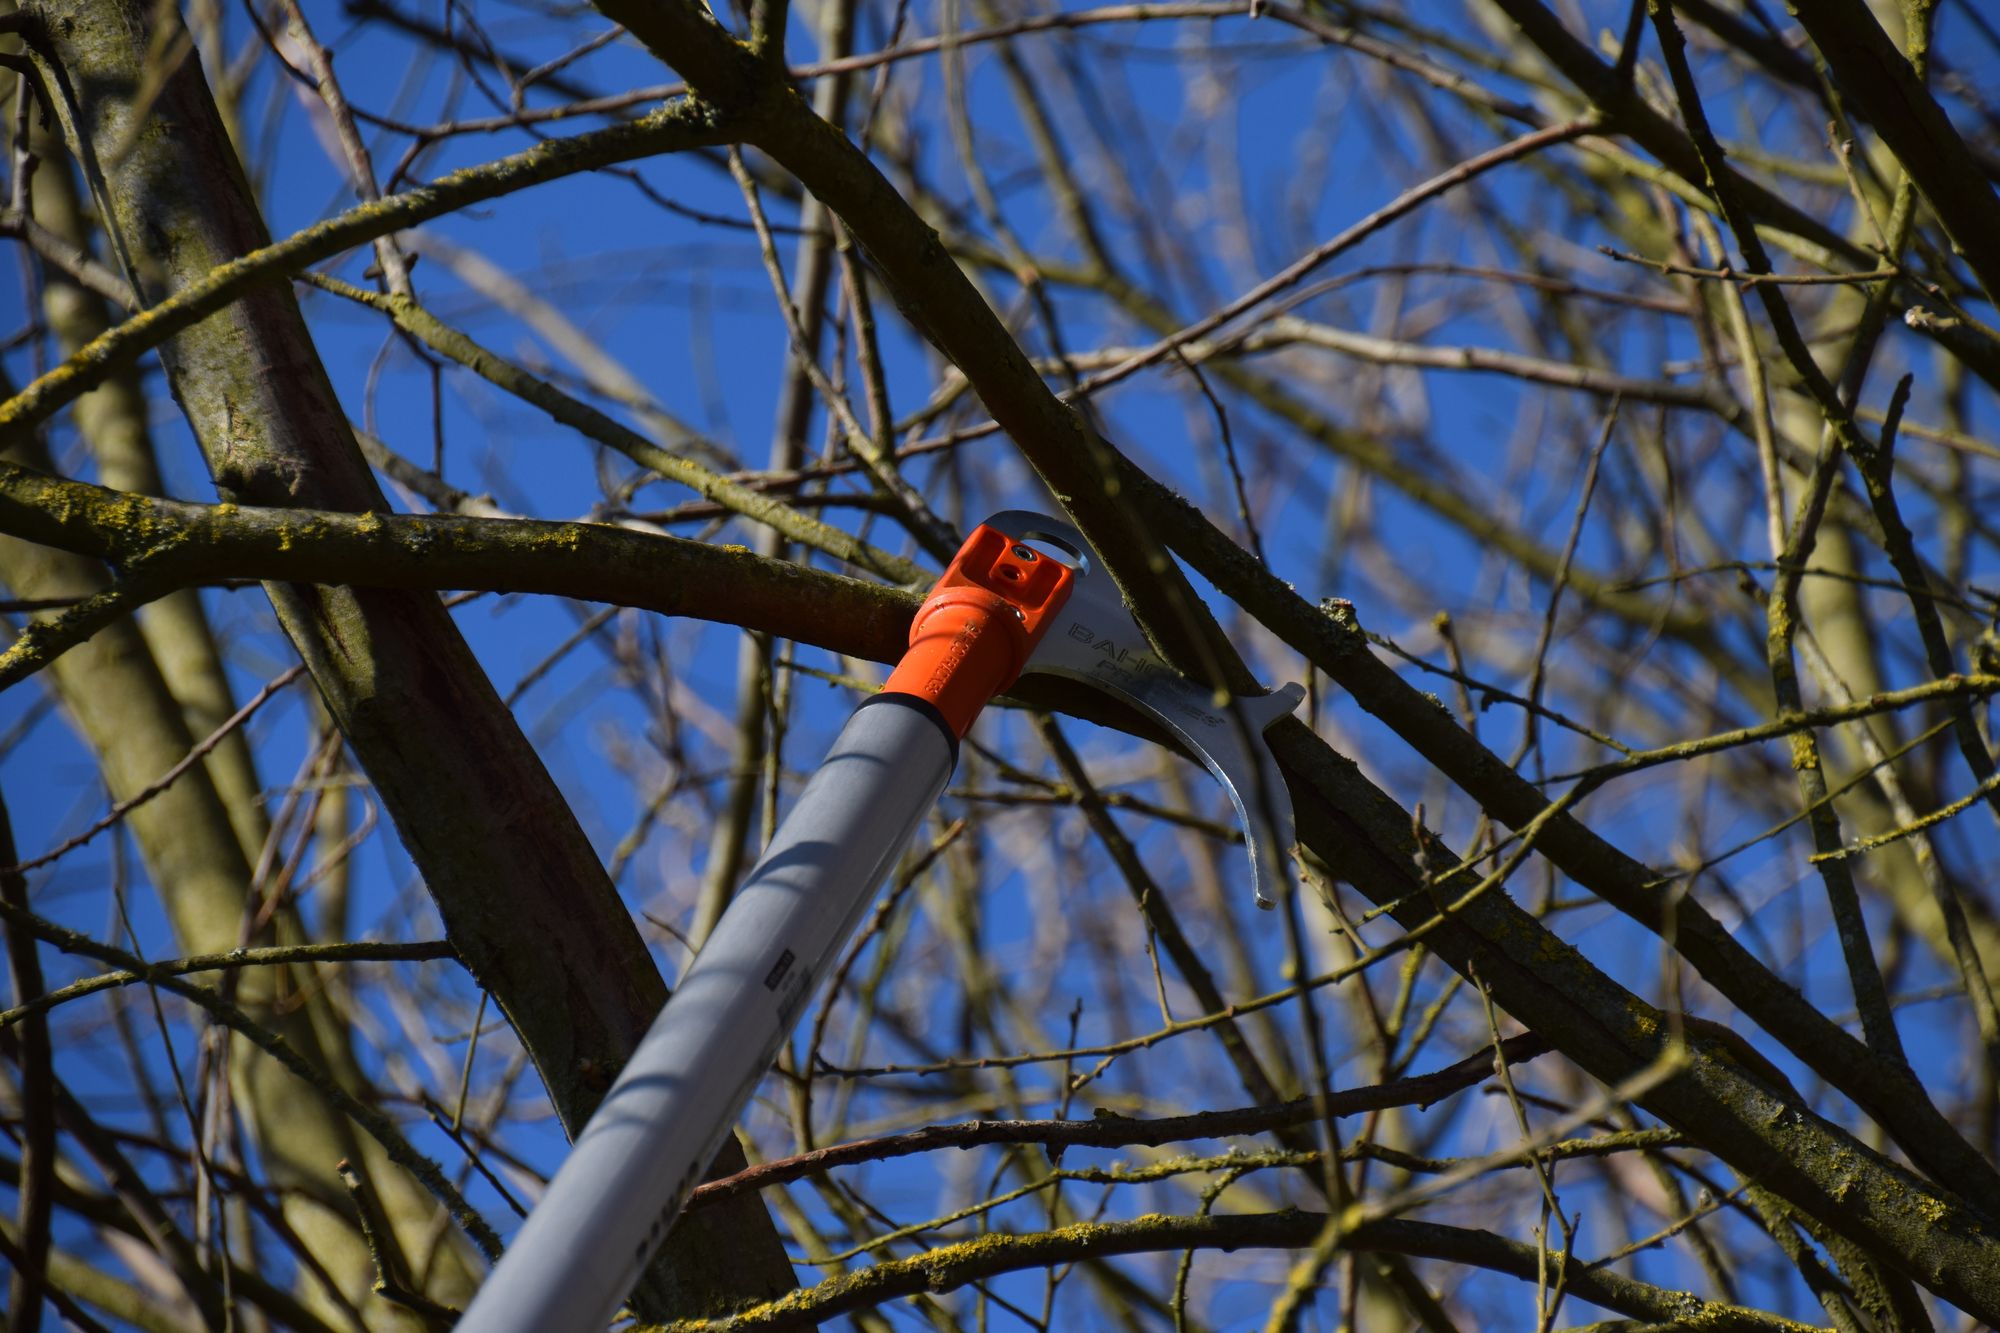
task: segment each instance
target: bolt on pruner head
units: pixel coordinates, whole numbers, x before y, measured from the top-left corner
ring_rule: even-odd
[[[1032,551],[1038,543],[1045,555],[1061,560],[1073,573],[1073,584],[1022,668],[1022,674],[1040,672],[1091,685],[1139,710],[1167,730],[1204,764],[1226,790],[1243,829],[1250,856],[1252,887],[1257,906],[1270,909],[1289,880],[1286,864],[1297,835],[1289,792],[1264,735],[1268,728],[1295,710],[1305,691],[1294,681],[1258,698],[1224,697],[1175,670],[1154,652],[1087,539],[1071,524],[1029,511],[1005,511],[989,517],[984,524]]]

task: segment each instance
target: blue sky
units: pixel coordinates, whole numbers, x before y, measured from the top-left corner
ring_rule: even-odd
[[[1194,257],[1168,301],[1183,320],[1197,317],[1431,173],[1434,145],[1408,139],[1409,119],[1358,55],[1311,46],[1292,29],[1246,20],[1095,28],[1084,46],[1097,80],[1057,128],[1074,150],[1106,136],[1175,203],[1165,227]],[[742,218],[741,194],[714,163],[666,159],[544,186],[425,228],[513,276],[595,340],[668,409],[752,467],[762,463],[784,368],[785,336],[751,235],[688,214]],[[1328,511],[1360,485],[1404,575],[1461,617],[1499,609],[1538,618],[1548,589],[1513,572],[1493,578],[1475,542],[1424,508],[1299,443],[1287,425],[1233,399],[1228,411],[1274,568],[1307,596],[1353,598],[1367,626],[1438,657],[1426,617],[1368,586],[1356,555],[1328,549]],[[634,689],[595,642],[570,653],[522,690],[515,712],[607,860],[640,818],[649,798],[616,760],[659,774],[660,700],[668,700],[699,772],[718,773],[724,756],[711,733],[734,715],[735,631],[650,618],[628,624],[673,672]],[[1423,439],[1531,532],[1559,542],[1580,491],[1574,441],[1602,417],[1601,401],[1481,375],[1423,374]],[[590,513],[626,465],[455,367],[441,377],[445,479],[514,511],[550,518]],[[1530,165],[1513,165],[1342,257],[1328,274],[1412,259],[1491,262],[1471,220],[1497,208],[1545,238],[1549,263],[1620,286],[1631,274],[1589,251],[1608,235]],[[354,420],[374,419],[390,448],[427,465],[432,455],[433,379],[373,314],[321,293],[301,293],[317,346]],[[1119,906],[1073,813],[1010,818],[988,855],[1021,856],[1022,839],[1076,852],[990,872],[982,944],[997,964],[1026,955],[1088,887],[1094,912]],[[1182,377],[1153,369],[1096,402],[1110,435],[1227,524],[1235,513],[1208,408]],[[244,98],[252,162],[274,235],[309,225],[351,202],[291,85],[264,70]],[[1756,909],[1743,936],[1784,957],[1786,974],[1829,1009],[1849,1006],[1840,958],[1790,842],[1755,847],[1724,871]],[[493,115],[490,103],[404,39],[318,3],[308,9],[355,104],[424,122],[456,95],[461,116]],[[969,105],[984,168],[1010,224],[1038,257],[1074,258],[990,50],[968,53]],[[46,717],[0,763],[0,778],[24,854],[34,854],[102,813],[92,765],[57,718]],[[1587,806],[1593,824],[1634,854],[1666,863],[1687,838],[1689,809],[1705,810],[1704,845],[1724,846],[1768,826],[1764,811],[1688,794],[1700,767],[1628,781]],[[488,595],[455,613],[496,686],[506,695],[575,631],[587,607]],[[1328,698],[1327,730],[1407,805],[1423,800],[1433,825],[1462,840],[1475,814],[1393,736],[1339,697]],[[909,473],[953,518],[1046,501],[1006,440],[991,436]],[[635,910],[681,918],[692,905],[704,808],[683,800],[629,861],[619,886]],[[437,924],[386,821],[359,854],[352,934],[427,939]],[[419,296],[474,337],[571,385],[576,367],[432,256],[416,267]],[[243,698],[294,660],[258,591],[207,594]],[[1565,915],[1561,933],[1634,990],[1658,999],[1659,943],[1600,905]],[[1178,1044],[1121,1061],[1120,1074],[1166,1103],[1236,1105],[1214,1052]],[[1684,475],[1685,502],[1729,533],[1757,520],[1737,473],[1746,440],[1688,432],[1686,459],[1738,458]],[[34,883],[39,906],[78,925],[101,930],[115,843],[106,837]],[[1080,948],[1039,1003],[1044,1030],[1060,1032],[1072,998],[1093,997],[1078,1030],[1086,1040],[1118,1030],[1099,956]],[[1663,691],[1698,666],[1683,649],[1659,648],[1630,680],[1580,667],[1552,703],[1588,715],[1618,691]],[[800,674],[784,761],[793,776],[808,770],[853,701],[851,692]],[[1904,1033],[1927,1077],[1945,1086],[1962,1075],[1964,1010],[1958,1004],[1905,1010]],[[251,723],[267,786],[286,782],[310,743],[302,693],[292,690]],[[900,416],[933,392],[941,366],[878,297],[892,399]],[[498,45],[543,60],[604,25],[586,18],[554,38],[541,14],[494,4],[477,11]],[[1092,297],[1056,289],[1070,347],[1129,346],[1149,339]],[[155,400],[158,447],[175,495],[214,497],[188,433],[163,392]],[[581,58],[569,72],[606,90],[665,81],[659,64],[627,42]],[[924,1214],[941,1167],[922,1159],[868,1172],[870,1190],[906,1219]],[[917,160],[941,197],[965,207],[969,189],[942,116],[919,120]],[[1507,345],[1508,311],[1497,303],[1448,311],[1421,336],[1440,343]],[[1612,366],[1642,375],[1699,351],[1680,327],[1603,348]],[[453,136],[420,160],[420,179],[527,146],[524,133]],[[1494,1103],[1467,1095],[1438,1150],[1477,1152],[1511,1136]],[[1718,89],[1727,133],[1782,140],[1794,129],[1786,113]],[[1366,328],[1381,286],[1361,281],[1304,308],[1327,323]],[[1433,130],[1468,155],[1505,137],[1433,96]],[[1209,1314],[1223,1328],[1258,1316],[1271,1290],[1260,1280],[1218,1290]],[[1019,718],[990,717],[981,740],[1041,770],[1047,761]],[[462,974],[429,964],[452,1009],[435,1014],[434,1036],[462,1032],[475,992]],[[508,1145],[543,1170],[561,1160],[561,1136],[546,1122],[509,1131]],[[1963,864],[1991,864],[1992,826],[1968,817],[1946,832]],[[1067,728],[1092,760],[1117,773],[1131,743],[1076,722]],[[1880,406],[1898,364],[1927,365],[1917,339],[1898,334],[1864,401]],[[896,89],[935,109],[940,66],[933,57],[899,66]],[[1243,638],[1273,683],[1303,677],[1297,658],[1246,628]],[[1148,860],[1175,867],[1182,845],[1157,822],[1125,821]],[[1578,561],[1618,561],[1630,545],[1586,522]],[[1399,371],[1378,388],[1385,415],[1405,417],[1420,381]],[[1519,714],[1494,709],[1481,719],[1488,745],[1506,754],[1518,736]],[[35,685],[0,695],[0,732],[40,707]],[[1255,943],[1257,968],[1274,982],[1284,957],[1275,917]],[[1680,1258],[1644,1254],[1638,1273],[1671,1286],[1693,1278]],[[1623,430],[1606,462],[1606,487],[1635,468],[1639,442]],[[422,1070],[386,1023],[372,1058]],[[1025,1105],[1050,1114],[1052,1074],[1023,1075]],[[683,503],[688,495],[656,481],[632,501],[640,511]],[[1548,770],[1574,769],[1597,755],[1555,737]],[[1512,1280],[1477,1278],[1513,1317],[1527,1307]],[[371,129],[378,171],[394,164],[408,139]],[[137,896],[141,933],[169,948],[153,899]],[[1990,73],[1994,53],[1964,38],[1940,46]],[[1038,1304],[1041,1277],[1029,1274],[995,1289]],[[18,310],[19,268],[2,266],[0,308]],[[1114,221],[1111,247],[1137,259],[1143,237]],[[1200,773],[1185,774],[1206,812],[1228,814]],[[1890,655],[1891,684],[1923,678],[1920,662]],[[1517,447],[1534,409],[1545,413],[1541,450]],[[1147,997],[1143,957],[1126,957],[1126,990]],[[983,273],[1003,310],[1019,306],[1017,285]],[[1470,1049],[1440,1041],[1416,1067],[1427,1070]],[[1911,416],[1936,421],[1937,398],[1926,378]],[[331,268],[359,282],[372,257],[357,251]],[[448,1142],[418,1125],[420,1145],[457,1165]],[[500,1200],[474,1179],[473,1201],[504,1223]],[[859,45],[880,45],[882,13],[870,7]],[[802,647],[799,663],[838,674],[844,664]],[[1517,898],[1544,892],[1539,868],[1516,881]],[[669,980],[682,953],[653,930]],[[73,431],[58,423],[57,452],[76,465]],[[1239,208],[1249,222],[1244,246],[1223,226]],[[1973,394],[1973,426],[1992,421],[1989,396]],[[505,1062],[505,1037],[488,1045],[484,1073]],[[1202,111],[1215,96],[1234,106],[1233,122]],[[18,347],[6,364],[23,381],[33,367]],[[1117,182],[1086,179],[1102,201],[1116,200]],[[952,467],[973,479],[961,514]],[[1977,552],[1974,580],[1991,576],[1991,548]],[[791,205],[767,198],[775,222],[795,221]],[[793,60],[814,54],[795,20]],[[894,1110],[894,1094],[872,1093],[871,1112]],[[70,1076],[90,1087],[86,1054]]]

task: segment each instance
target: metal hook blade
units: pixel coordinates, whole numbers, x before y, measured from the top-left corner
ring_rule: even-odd
[[[1179,739],[1223,785],[1241,822],[1250,854],[1253,894],[1260,908],[1274,907],[1278,891],[1290,883],[1284,862],[1297,837],[1290,795],[1263,734],[1268,727],[1293,712],[1305,691],[1295,682],[1256,698],[1229,698],[1193,682],[1155,655],[1085,537],[1069,523],[1027,511],[1007,511],[986,519],[987,524],[1022,542],[1041,542],[1073,556],[1077,573],[1074,589],[1056,621],[1028,663],[1025,672],[1044,672],[1094,685],[1147,714]]]

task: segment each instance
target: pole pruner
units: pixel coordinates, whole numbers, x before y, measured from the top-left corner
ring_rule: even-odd
[[[1228,699],[1180,674],[1154,654],[1083,535],[1066,523],[1030,512],[996,513],[970,535],[913,620],[909,648],[880,692],[859,706],[586,1127],[544,1195],[458,1325],[460,1333],[577,1333],[604,1328],[628,1295],[892,866],[945,787],[963,738],[984,706],[1026,672],[1045,672],[1101,689],[1159,724],[1200,760],[1226,789],[1247,837],[1252,892],[1259,906],[1270,907],[1287,880],[1283,861],[1295,840],[1291,800],[1264,738],[1265,729],[1294,711],[1304,692],[1295,682],[1262,697]]]

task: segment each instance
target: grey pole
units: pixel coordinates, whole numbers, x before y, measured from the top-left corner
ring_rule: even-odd
[[[546,1193],[457,1326],[461,1333],[581,1333],[603,1329],[627,1296],[897,856],[941,793],[956,761],[957,735],[1012,676],[956,672],[974,651],[964,629],[931,636],[927,653],[914,646],[885,691],[859,708],[579,1139]],[[1245,829],[1254,899],[1268,908],[1288,882],[1282,857],[1294,842],[1293,805],[1263,734],[1294,710],[1304,691],[1293,683],[1261,697],[1226,698],[1181,676],[1153,653],[1082,533],[1058,519],[1013,510],[991,517],[972,537],[916,619],[919,629],[932,605],[952,605],[953,572],[982,549],[1002,578],[1018,578],[1041,557],[1018,543],[1046,543],[1066,553],[1072,587],[1053,602],[1011,601],[1016,623],[1038,604],[1036,642],[1021,669],[1070,677],[1125,701],[1165,728],[1222,782]],[[980,682],[957,692],[933,689],[947,677]]]
[[[857,709],[726,913],[590,1121],[545,1194],[457,1326],[461,1333],[581,1333],[607,1326],[711,1161],[793,1024],[918,825],[940,796],[956,761],[956,740],[935,710],[913,696],[881,694]]]

